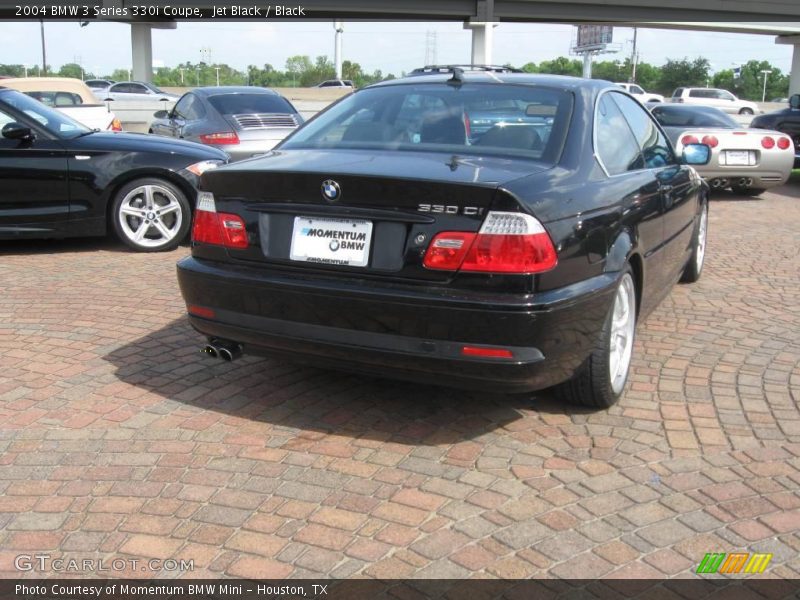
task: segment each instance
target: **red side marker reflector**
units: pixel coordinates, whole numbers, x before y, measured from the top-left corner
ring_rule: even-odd
[[[469,346],[463,346],[461,352],[463,356],[498,358],[513,358],[513,354],[509,349],[495,348],[488,348]]]
[[[187,305],[187,311],[188,313],[199,317],[212,319],[216,316],[214,310],[210,308],[194,305]]]

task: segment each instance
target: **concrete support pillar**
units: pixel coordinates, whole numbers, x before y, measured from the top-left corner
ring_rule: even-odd
[[[774,40],[778,44],[793,45],[793,53],[792,64],[790,74],[789,95],[796,94],[800,94],[800,35],[791,35],[787,36],[779,36]]]
[[[153,76],[152,45],[152,28],[150,24],[146,23],[131,23],[131,30],[132,58],[132,76],[134,80],[148,82],[152,82]]]
[[[793,46],[793,56],[790,76],[789,95],[800,94],[800,43],[798,43]]]
[[[471,60],[471,64],[475,65],[492,64],[493,56],[493,30],[497,25],[496,23],[484,22],[467,22],[463,25],[465,29],[470,29],[472,33]]]
[[[335,73],[336,79],[342,79],[342,40],[343,26],[341,21],[334,21],[335,37]]]
[[[585,52],[583,55],[583,63],[582,78],[590,79],[592,75],[592,68],[593,56],[592,52]]]

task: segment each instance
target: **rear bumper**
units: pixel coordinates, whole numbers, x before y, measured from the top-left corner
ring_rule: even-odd
[[[697,170],[701,177],[707,181],[715,179],[727,179],[730,183],[734,183],[741,178],[753,179],[750,187],[764,189],[783,185],[788,179],[791,170],[784,172],[777,170],[765,170],[752,167],[718,167],[705,170]]]
[[[241,343],[247,354],[278,354],[304,362],[382,377],[389,377],[473,389],[509,392],[526,392],[546,388],[568,379],[591,352],[610,308],[617,274],[604,274],[566,288],[532,296],[490,294],[365,282],[356,283],[288,275],[265,269],[225,265],[189,257],[178,262],[178,278],[185,303],[213,309],[214,319],[188,315],[193,328],[211,338],[220,338]],[[513,358],[463,357],[463,346],[495,347],[511,350]]]

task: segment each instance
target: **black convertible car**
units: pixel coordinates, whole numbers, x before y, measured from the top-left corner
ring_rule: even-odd
[[[105,235],[109,227],[129,246],[142,252],[173,249],[188,234],[198,178],[204,171],[228,161],[222,151],[196,144],[137,134],[95,132],[63,114],[19,92],[0,88],[0,239],[23,238],[51,238]]]
[[[610,406],[622,393],[629,370],[636,321],[655,307],[678,280],[696,281],[704,263],[707,220],[707,187],[687,163],[701,164],[709,159],[709,146],[689,143],[679,158],[655,120],[641,104],[611,83],[564,77],[460,70],[385,82],[353,93],[307,123],[267,156],[209,171],[202,177],[190,256],[178,263],[178,277],[192,325],[210,339],[205,352],[230,360],[241,352],[274,353],[348,370],[483,390],[524,392],[555,386],[566,400],[590,406]],[[508,122],[494,114],[492,127],[476,140],[470,139],[468,114],[511,106]],[[547,118],[519,122],[520,105],[526,115]]]

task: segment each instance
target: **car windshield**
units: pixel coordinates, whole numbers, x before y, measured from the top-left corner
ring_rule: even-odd
[[[700,127],[737,128],[741,127],[735,120],[723,112],[719,110],[711,108],[701,109],[694,109],[686,107],[660,107],[653,110],[653,114],[662,126],[669,127]]]
[[[225,94],[215,95],[208,98],[209,103],[220,113],[224,115],[243,114],[288,113],[294,113],[295,111],[288,101],[280,96],[269,94],[238,93],[240,94]]]
[[[63,139],[71,139],[92,131],[90,129],[61,112],[50,108],[28,96],[18,92],[9,92],[0,96],[1,101],[32,118],[53,135]]]
[[[395,84],[365,89],[347,97],[309,123],[286,141],[280,148],[371,149],[409,151],[433,151],[467,155],[499,155],[555,162],[562,148],[573,106],[572,94],[563,90],[531,85],[467,83],[455,85],[436,83]]]

